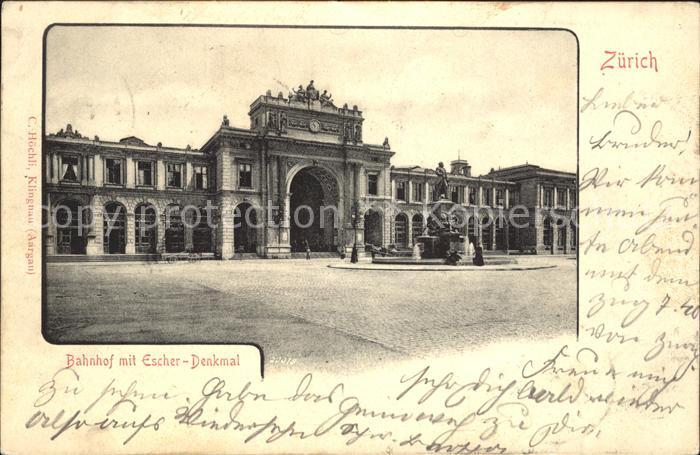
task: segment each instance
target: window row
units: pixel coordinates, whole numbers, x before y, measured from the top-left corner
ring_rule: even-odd
[[[122,158],[104,158],[104,184],[123,186],[126,182],[126,160]],[[80,157],[76,155],[61,155],[60,160],[60,167],[61,171],[60,178],[61,182],[80,182],[82,175],[82,169]],[[145,187],[156,187],[156,162],[148,160],[135,160],[135,185]],[[165,178],[166,188],[183,188],[185,180],[185,163],[165,163],[166,180]],[[209,173],[208,166],[202,165],[193,165],[193,185],[195,190],[209,190]]]
[[[557,189],[556,194],[556,207],[567,207],[566,199],[567,191],[569,195],[569,207],[576,207],[576,191],[570,191],[566,189]],[[544,188],[542,205],[545,207],[554,207],[554,188]]]
[[[451,201],[458,204],[463,204],[466,202],[470,205],[478,205],[478,188],[472,186],[468,187],[467,202],[464,200],[465,192],[465,186],[456,185],[452,185],[449,192]],[[482,204],[497,207],[501,207],[505,206],[506,191],[502,188],[483,188],[483,199]],[[395,182],[395,198],[400,201],[408,201],[408,190],[409,182],[400,180]],[[425,188],[424,183],[415,182],[411,182],[412,190],[410,202],[423,202],[425,195],[424,190]],[[508,201],[510,206],[514,206],[518,203],[519,195],[516,190],[510,190],[508,196]],[[373,187],[370,180],[369,194],[376,194],[371,191]]]

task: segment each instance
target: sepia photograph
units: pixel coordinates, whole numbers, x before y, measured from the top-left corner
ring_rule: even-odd
[[[568,30],[522,29],[54,25],[46,31],[44,44],[43,207],[43,336],[53,344],[253,344],[260,348],[268,362],[347,370],[387,361],[465,352],[493,343],[519,339],[542,340],[563,336],[577,337],[578,58],[576,37]]]

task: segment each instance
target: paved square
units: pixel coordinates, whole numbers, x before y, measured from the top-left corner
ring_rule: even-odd
[[[62,343],[108,343],[131,342],[142,343],[253,342],[263,346],[266,357],[279,356],[295,358],[301,364],[316,365],[328,363],[359,364],[370,361],[431,355],[436,352],[456,352],[470,349],[477,345],[513,337],[539,339],[576,333],[576,261],[570,257],[554,256],[518,257],[519,265],[530,266],[555,265],[546,269],[510,271],[479,269],[467,271],[437,272],[378,271],[333,269],[327,265],[340,259],[217,261],[169,264],[113,263],[52,263],[47,265],[46,334],[51,341]]]

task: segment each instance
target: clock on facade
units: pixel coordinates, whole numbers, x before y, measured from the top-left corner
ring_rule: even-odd
[[[316,133],[320,131],[320,122],[317,120],[314,119],[310,121],[309,126],[311,132]]]

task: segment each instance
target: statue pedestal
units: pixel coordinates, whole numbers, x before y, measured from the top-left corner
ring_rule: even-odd
[[[421,256],[421,258],[426,259],[436,258],[441,257],[436,255],[438,247],[439,239],[437,236],[419,236],[416,241],[423,245]]]

